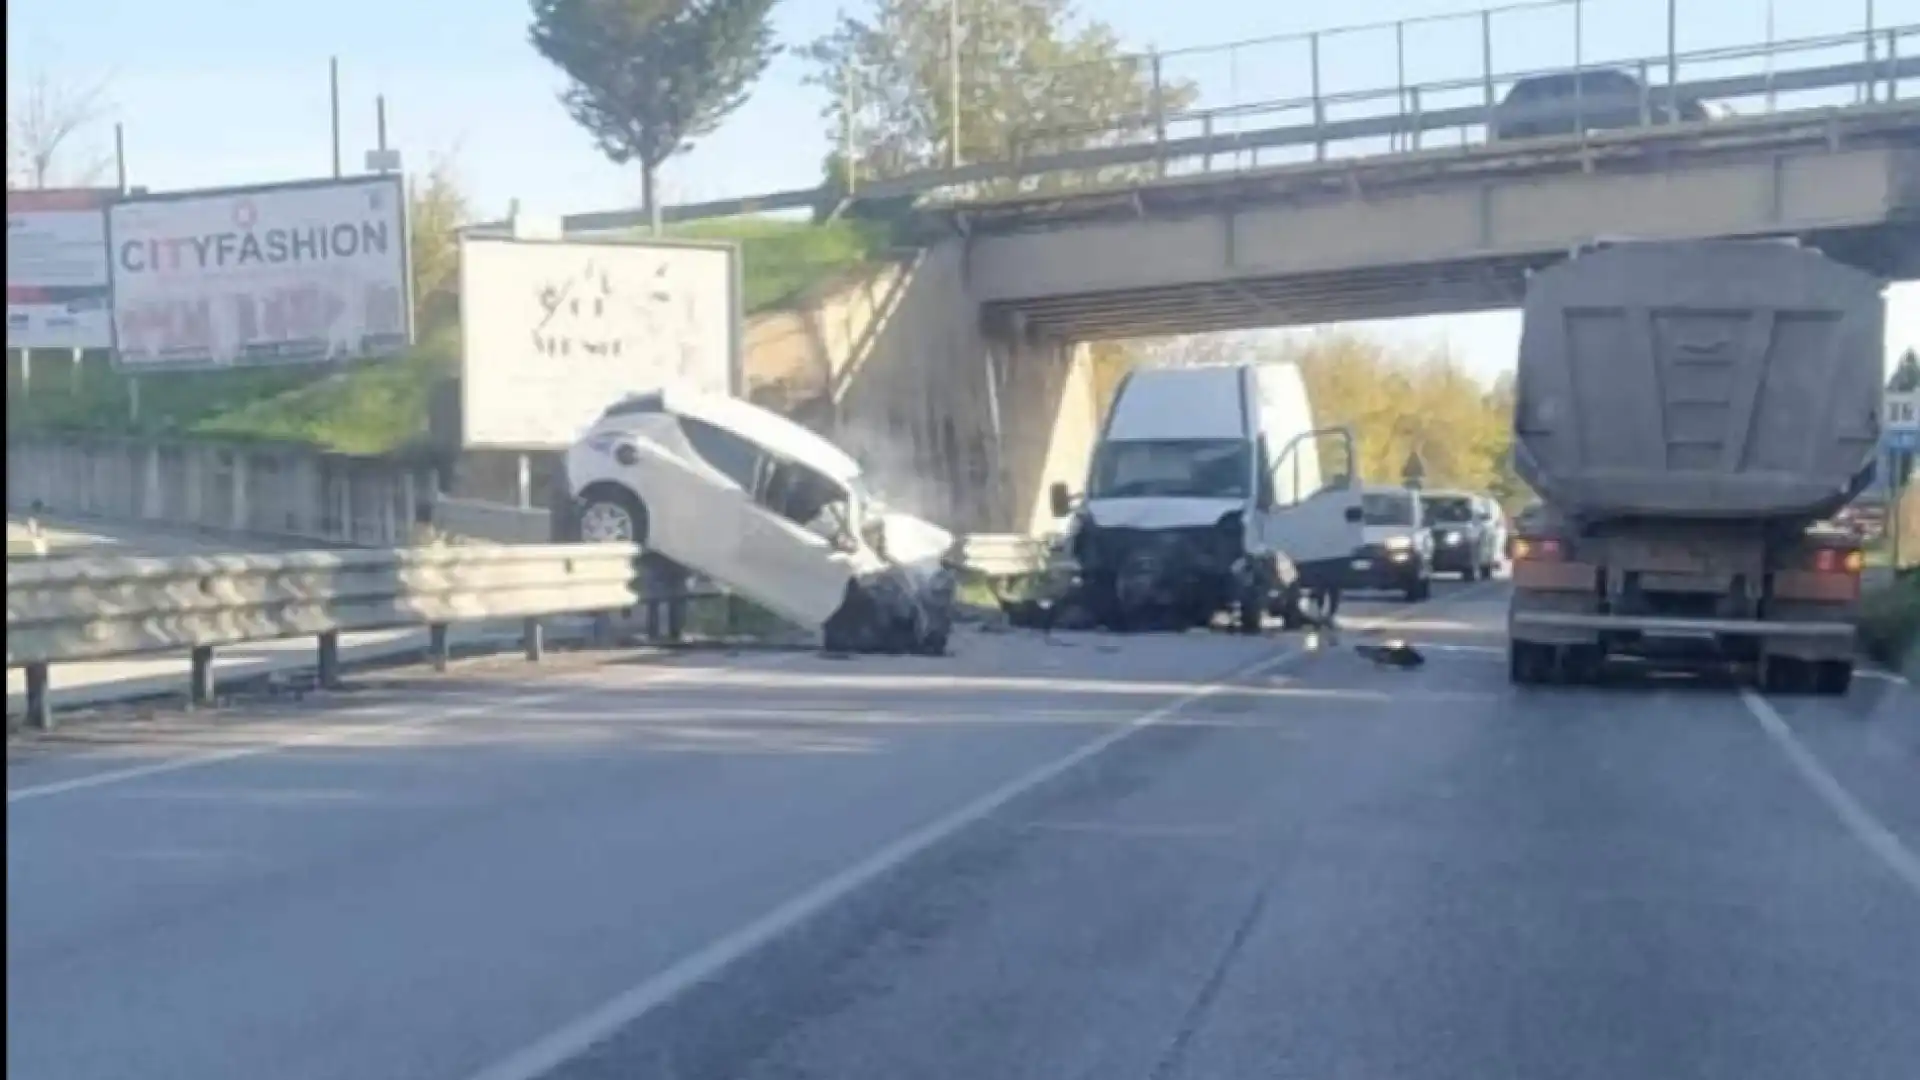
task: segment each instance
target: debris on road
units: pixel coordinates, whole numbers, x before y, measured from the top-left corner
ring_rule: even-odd
[[[1425,662],[1424,656],[1410,644],[1402,640],[1392,639],[1381,643],[1359,643],[1354,646],[1356,653],[1380,666],[1402,669],[1420,668]]]

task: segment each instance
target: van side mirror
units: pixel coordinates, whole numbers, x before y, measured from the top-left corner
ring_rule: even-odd
[[[1348,523],[1360,523],[1363,519],[1363,511],[1361,507],[1357,506],[1350,506],[1344,511],[1343,518]]]
[[[1063,518],[1069,515],[1072,509],[1070,492],[1063,482],[1054,482],[1049,489],[1050,506],[1053,516],[1057,518]]]

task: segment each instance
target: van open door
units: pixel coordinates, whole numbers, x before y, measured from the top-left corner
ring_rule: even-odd
[[[1345,562],[1364,543],[1362,505],[1354,438],[1350,428],[1328,428],[1301,433],[1280,448],[1257,496],[1254,544],[1259,550],[1281,553],[1298,567]]]

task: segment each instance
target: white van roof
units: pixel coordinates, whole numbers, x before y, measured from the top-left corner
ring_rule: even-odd
[[[739,398],[714,394],[686,387],[669,387],[661,392],[665,410],[674,414],[704,421],[754,443],[775,454],[807,465],[843,484],[848,484],[861,476],[863,471],[857,461],[840,448],[816,433],[783,416]]]
[[[1142,367],[1130,372],[1120,388],[1104,437],[1112,441],[1245,438],[1247,429],[1246,372],[1250,365],[1236,364],[1181,367]]]

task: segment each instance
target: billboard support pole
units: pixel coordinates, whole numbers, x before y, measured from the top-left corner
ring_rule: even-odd
[[[332,174],[335,179],[340,178],[342,174],[341,155],[341,128],[338,57],[330,57],[330,93]]]
[[[134,424],[138,423],[141,410],[141,378],[138,374],[129,373],[127,377],[129,388],[129,421]]]
[[[117,186],[120,194],[124,196],[127,191],[127,168],[124,139],[124,124],[116,122],[114,126],[114,145],[117,180]]]
[[[376,145],[381,157],[382,165],[380,172],[389,172],[385,165],[386,153],[388,149],[386,107],[384,94],[376,95]]]

